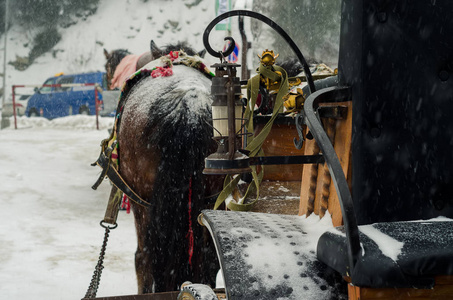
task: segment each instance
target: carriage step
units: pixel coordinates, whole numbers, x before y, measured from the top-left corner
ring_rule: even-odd
[[[305,218],[301,216],[243,212],[203,210],[201,220],[209,230],[215,242],[217,252],[223,275],[227,297],[231,300],[258,299],[331,299],[336,287],[328,283],[326,267],[316,259],[315,249],[318,237],[307,233],[307,224],[303,224]]]
[[[180,292],[178,291],[173,291],[171,292],[166,292],[149,294],[135,295],[124,295],[118,296],[100,297],[92,299],[93,300],[174,300],[176,299]],[[91,299],[85,298],[81,299],[84,300],[89,300]]]

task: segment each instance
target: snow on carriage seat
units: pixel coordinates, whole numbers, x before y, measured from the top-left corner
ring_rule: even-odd
[[[376,243],[383,255],[387,256],[396,262],[398,258],[402,254],[405,243],[394,238],[384,233],[378,229],[376,224],[371,224],[369,225],[365,225],[359,226],[361,232]],[[438,217],[426,220],[418,220],[408,221],[408,223],[419,223],[422,225],[429,225],[436,222],[444,222],[453,221],[452,219],[446,217],[440,216]],[[407,234],[408,233],[403,231],[398,233],[395,237],[404,241]],[[418,227],[418,231],[419,230],[425,231],[427,229],[423,226],[424,227]],[[411,236],[411,240],[415,238],[414,236]],[[441,237],[435,237],[435,239],[439,239]],[[422,235],[426,236],[427,232]]]
[[[453,223],[453,219],[443,216],[438,216],[438,217],[425,220],[420,220],[408,221],[411,222],[417,222],[429,224],[433,222],[439,222],[448,221],[452,221]]]
[[[390,258],[394,261],[397,261],[398,257],[401,253],[404,243],[397,240],[382,232],[378,229],[370,225],[364,225],[360,227],[360,231],[367,236],[376,243],[379,248],[384,255]]]

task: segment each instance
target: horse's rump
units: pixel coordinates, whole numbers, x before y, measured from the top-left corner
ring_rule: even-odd
[[[120,171],[126,181],[141,197],[151,203],[151,207],[145,210],[136,206],[134,212],[137,224],[137,234],[147,235],[138,238],[144,240],[140,246],[143,251],[149,251],[152,268],[152,273],[159,274],[159,278],[153,278],[157,290],[173,290],[185,280],[207,280],[198,274],[194,274],[195,270],[203,269],[202,229],[195,220],[203,207],[204,187],[202,175],[203,163],[212,145],[212,130],[208,123],[211,117],[210,108],[211,101],[210,90],[210,80],[197,70],[181,65],[174,65],[172,76],[153,78],[149,76],[138,81],[127,94],[127,101],[122,114],[118,137],[120,153]]]

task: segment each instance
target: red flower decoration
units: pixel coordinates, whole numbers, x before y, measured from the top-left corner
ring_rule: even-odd
[[[150,73],[153,78],[161,77],[165,77],[173,75],[172,69],[170,68],[158,67]]]

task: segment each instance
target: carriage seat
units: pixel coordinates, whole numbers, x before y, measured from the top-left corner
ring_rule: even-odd
[[[306,100],[304,108],[306,117],[306,121],[321,150],[329,167],[332,180],[336,188],[341,208],[344,225],[330,229],[319,238],[317,246],[317,259],[341,274],[352,286],[376,288],[409,288],[426,289],[433,288],[435,284],[435,277],[453,275],[453,219],[442,217],[421,221],[400,221],[376,222],[370,225],[357,225],[356,213],[351,195],[344,171],[333,145],[315,113],[323,99],[331,99],[340,102],[349,99],[351,90],[349,87],[332,87],[314,93]]]
[[[449,294],[436,295],[436,299],[451,298],[453,267],[453,219],[430,219],[439,216],[453,217],[452,187],[453,181],[453,145],[451,141],[453,126],[451,99],[453,94],[452,74],[453,21],[444,15],[453,9],[453,1],[413,1],[410,5],[405,1],[379,1],[342,0],[342,11],[338,68],[338,87],[320,90],[306,98],[304,109],[310,130],[319,144],[326,161],[342,207],[344,227],[338,227],[320,236],[317,248],[317,258],[352,281],[350,286],[378,289],[430,288],[434,286],[434,277],[449,277]],[[320,103],[341,94],[352,101],[351,168],[352,179],[349,186],[335,152],[315,114]],[[430,31],[428,44],[421,34],[427,28],[445,28],[441,31]],[[396,299],[381,296],[368,299]],[[361,296],[353,298],[350,293],[351,299],[365,299]],[[412,298],[428,299],[417,295]]]
[[[351,272],[348,250],[348,239],[344,225],[335,227],[322,234],[317,245],[317,259],[339,273],[355,286],[378,288],[432,288],[435,284],[434,277],[442,275],[453,275],[453,219],[442,217],[423,221],[399,221],[379,222],[369,225],[362,225],[358,226],[360,246],[359,254]],[[323,128],[313,112],[317,110],[313,108],[305,111],[306,116],[319,124],[312,124],[311,131],[318,141],[323,135],[326,142],[321,141],[319,145],[332,170],[332,181],[342,186],[343,193],[324,193],[320,187],[316,189],[314,205],[314,209],[308,209],[308,197],[310,186],[308,179],[302,182],[301,202],[305,204],[301,206],[301,214],[317,213],[321,215],[322,200],[315,200],[325,194],[329,197],[328,203],[324,205],[331,212],[334,226],[343,224],[337,220],[351,219],[355,220],[355,212],[347,182],[346,173],[349,179],[350,148],[342,146],[336,141],[332,144]],[[320,103],[319,98],[334,99],[341,89],[335,88],[321,90],[305,101],[306,109],[316,103]],[[347,118],[335,126],[345,131],[350,130],[351,109]],[[338,196],[342,199],[344,205],[352,212],[349,216],[332,208],[339,207]],[[347,100],[348,88],[343,88],[345,99],[339,96],[337,102]],[[317,182],[323,182],[326,173],[322,167],[317,174],[323,180]],[[303,173],[311,175],[307,166]],[[339,182],[340,173],[343,180],[341,184]],[[330,158],[335,153],[336,158]],[[306,149],[310,146],[307,141]],[[334,161],[338,166],[333,166]],[[428,219],[421,217],[417,219]]]
[[[388,287],[395,288],[432,288],[434,284],[434,277],[440,275],[453,275],[453,220],[445,218],[439,218],[426,221],[414,221],[379,223],[358,226],[362,252],[351,274],[347,272],[347,249],[346,235],[343,226],[333,228],[322,235],[318,241],[317,252],[318,259],[344,276],[349,277],[354,285],[363,287],[384,288]]]

